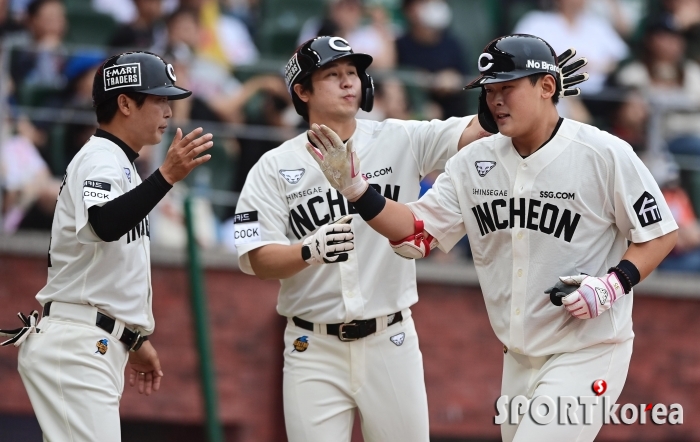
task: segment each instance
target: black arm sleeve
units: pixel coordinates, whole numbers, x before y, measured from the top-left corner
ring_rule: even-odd
[[[106,242],[116,241],[142,221],[172,187],[163,177],[158,169],[135,188],[107,203],[102,206],[93,206],[88,209],[88,221],[99,238]]]

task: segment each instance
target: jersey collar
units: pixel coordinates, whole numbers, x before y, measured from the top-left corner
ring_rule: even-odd
[[[112,142],[122,149],[129,160],[132,164],[139,156],[139,154],[133,151],[127,144],[117,137],[110,133],[98,128],[95,133],[95,136],[99,137],[104,138]]]
[[[558,121],[551,135],[548,140],[547,140],[536,150],[532,154],[525,156],[520,155],[523,159],[527,158],[531,155],[538,151],[552,140],[558,132],[564,120],[562,117],[559,117]]]

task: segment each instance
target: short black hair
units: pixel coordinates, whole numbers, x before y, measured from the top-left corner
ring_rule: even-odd
[[[95,109],[98,124],[105,124],[111,122],[118,110],[118,96],[116,96],[108,99],[99,104]],[[141,108],[147,99],[147,94],[131,91],[126,91],[122,93],[136,102],[137,108]]]
[[[545,76],[551,74],[543,73],[537,73],[539,74],[534,74],[527,77],[532,85],[533,86],[535,86],[539,80]],[[558,104],[559,100],[559,96],[558,91],[555,91],[555,93],[551,98],[554,105]],[[555,81],[556,83],[556,78]]]

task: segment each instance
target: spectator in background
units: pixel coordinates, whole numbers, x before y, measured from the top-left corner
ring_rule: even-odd
[[[63,139],[64,163],[57,170],[64,170],[75,155],[95,132],[97,124],[94,114],[92,99],[92,86],[96,70],[107,57],[105,53],[98,51],[83,51],[74,53],[66,64],[64,74],[68,82],[64,93],[55,105],[56,109],[61,109],[65,117],[75,116],[77,120],[66,124]]]
[[[452,14],[448,4],[443,0],[403,0],[402,8],[408,24],[407,32],[396,41],[398,65],[403,68],[414,68],[432,73],[434,77],[430,80],[430,98],[439,105],[443,114],[439,117],[444,119],[454,116],[463,116],[465,112],[465,97],[461,92],[464,83],[463,77],[467,72],[463,47],[447,29],[452,19]]]
[[[618,34],[626,40],[632,39],[643,16],[647,9],[647,0],[588,0],[586,10],[610,22]]]
[[[639,155],[647,150],[647,126],[649,114],[649,107],[645,98],[639,90],[629,89],[623,94],[622,99],[612,113],[610,132],[616,136],[630,144],[634,151]]]
[[[554,0],[555,7],[553,12],[533,11],[525,15],[515,26],[514,33],[521,33],[535,35],[549,42],[558,54],[569,48],[576,48],[578,56],[586,57],[589,61],[586,70],[590,76],[589,80],[581,85],[582,92],[592,94],[601,92],[608,74],[615,70],[619,62],[628,57],[628,50],[627,46],[608,20],[592,14],[586,11],[586,0]]]
[[[63,43],[63,39],[67,29],[67,21],[65,15],[65,9],[61,0],[34,0],[27,6],[27,16],[26,20],[29,33],[25,41],[19,43],[19,47],[12,53],[10,72],[15,85],[18,89],[24,85],[42,86],[59,88],[65,86],[65,79],[62,73],[66,57],[66,51]]]
[[[649,24],[645,33],[643,50],[641,58],[620,69],[615,78],[617,84],[645,91],[657,108],[664,107],[666,114],[663,125],[664,135],[669,140],[669,147],[672,153],[700,155],[700,112],[696,111],[700,108],[700,63],[685,58],[685,41],[679,29],[675,26],[673,18],[666,14]],[[696,108],[695,112],[688,111]]]
[[[700,0],[664,0],[663,4],[664,10],[670,14],[673,18],[675,27],[682,33],[686,40],[687,46],[687,56],[700,63]]]
[[[60,185],[60,181],[52,177],[48,167],[29,138],[23,133],[27,130],[34,130],[25,118],[20,117],[16,124],[17,134],[2,137],[6,140],[0,144],[0,189],[4,194],[4,207],[0,207],[3,213],[2,222],[0,232],[12,233],[20,228],[50,230],[52,221],[54,208]],[[13,127],[15,122],[8,120],[4,127]]]
[[[97,12],[111,16],[117,23],[124,24],[128,24],[134,22],[136,19],[138,14],[136,6],[133,0],[91,0],[92,9]],[[162,14],[166,15],[172,13],[179,5],[179,0],[162,0],[163,3]]]
[[[326,0],[328,5],[325,16],[321,19],[314,17],[308,20],[302,28],[297,42],[299,46],[304,42],[317,36],[334,35],[342,37],[348,41],[355,51],[366,53],[372,56],[374,60],[371,66],[375,69],[392,69],[396,63],[395,38],[388,15],[385,9],[379,5],[373,5],[367,11],[372,23],[363,26],[364,8],[362,0]]]
[[[109,46],[116,48],[142,50],[151,49],[157,52],[161,52],[156,48],[164,48],[166,36],[165,26],[162,22],[163,10],[162,0],[133,0],[137,11],[137,15],[134,21],[127,24],[122,24],[116,29],[109,42]]]
[[[190,120],[241,122],[241,118],[228,105],[231,96],[237,95],[241,88],[241,83],[231,75],[227,66],[199,54],[198,48],[203,37],[197,11],[191,8],[180,8],[167,18],[167,34],[168,38],[164,54],[175,65],[177,76],[187,82],[185,87],[193,91],[193,98],[182,100],[178,102],[173,110],[174,114],[182,115],[182,119]]]
[[[375,94],[374,105],[372,111],[368,113],[362,110],[358,111],[357,118],[381,121],[390,118],[405,120],[412,119],[409,110],[408,101],[403,83],[396,78],[389,77],[379,80],[375,78]]]
[[[24,27],[11,16],[10,9],[8,4],[10,0],[0,0],[0,38],[4,38],[7,36],[24,30]]]
[[[700,272],[700,224],[695,213],[691,202],[686,192],[679,184],[678,166],[674,163],[667,162],[658,168],[650,167],[651,171],[658,183],[674,218],[679,227],[677,243],[673,250],[662,262],[658,268],[666,271],[689,272]]]
[[[232,16],[227,16],[221,13],[217,0],[181,0],[180,5],[185,8],[193,10],[197,15],[199,22],[201,37],[197,50],[200,55],[227,67],[241,65],[255,64],[259,57],[258,51],[245,25],[239,20]]]

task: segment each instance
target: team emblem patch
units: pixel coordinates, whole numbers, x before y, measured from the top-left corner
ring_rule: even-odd
[[[126,87],[141,86],[141,74],[140,63],[130,63],[126,64],[115,66],[105,68],[103,72],[104,88],[105,91]]]
[[[305,173],[305,168],[290,170],[279,170],[279,172],[285,179],[285,180],[291,184],[297,184],[301,179]]]
[[[126,176],[129,182],[130,184],[131,182],[131,171],[130,169],[125,167],[124,170]]]
[[[649,193],[645,191],[633,206],[637,215],[639,221],[642,227],[645,227],[652,224],[657,223],[662,220],[655,198]]]
[[[293,345],[294,349],[292,352],[296,351],[300,352],[304,352],[308,349],[309,345],[308,337],[306,336],[302,336],[298,338],[293,342]]]
[[[98,340],[96,344],[97,350],[95,353],[100,353],[101,355],[105,355],[108,350],[108,346],[109,342],[107,338],[99,340]]]
[[[609,298],[609,294],[608,292],[605,288],[597,287],[596,286],[595,290],[599,300],[600,304],[601,305],[605,305]]]
[[[476,169],[480,177],[483,177],[491,170],[496,166],[496,162],[494,161],[476,161],[475,164]]]
[[[401,346],[403,343],[405,339],[405,334],[406,333],[402,332],[400,333],[390,337],[391,342],[395,344],[397,346]]]

